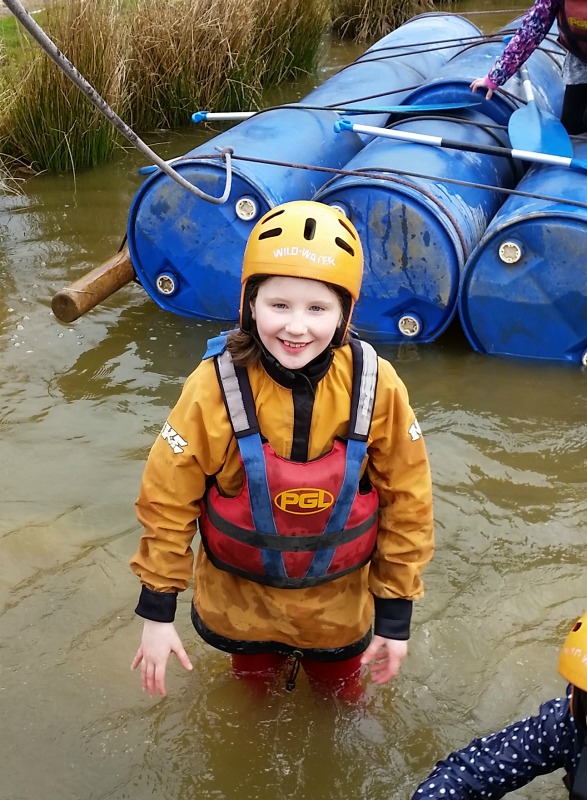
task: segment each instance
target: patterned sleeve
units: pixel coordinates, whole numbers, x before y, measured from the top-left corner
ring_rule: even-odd
[[[411,800],[497,800],[525,785],[540,775],[551,773],[560,768],[575,771],[581,750],[575,725],[570,712],[570,691],[569,696],[552,700],[541,705],[538,715],[526,718],[507,727],[501,731],[473,741],[466,747],[449,755],[447,759],[438,762],[430,776],[420,785]]]
[[[497,86],[502,86],[528,58],[543,40],[550,30],[559,10],[560,0],[537,0],[526,14],[521,25],[506,47],[503,53],[496,61],[488,76],[489,80]]]

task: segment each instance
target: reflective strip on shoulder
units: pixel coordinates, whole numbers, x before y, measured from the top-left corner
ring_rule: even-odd
[[[238,434],[244,431],[248,431],[251,427],[245,407],[243,397],[231,355],[226,349],[224,352],[216,357],[217,368],[222,384],[223,392],[226,406],[235,434]]]
[[[367,437],[369,433],[374,407],[378,370],[378,358],[375,349],[367,342],[360,340],[358,342],[363,351],[362,368],[360,383],[359,399],[354,428],[354,433],[361,436]]]

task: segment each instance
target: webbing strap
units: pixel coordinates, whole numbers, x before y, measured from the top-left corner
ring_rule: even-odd
[[[367,439],[369,433],[373,412],[377,382],[378,368],[377,353],[369,343],[356,339],[350,339],[350,344],[353,355],[353,376],[351,413],[348,438],[362,438]]]
[[[360,471],[366,452],[366,441],[357,439],[349,439],[347,443],[345,473],[339,493],[324,531],[324,535],[343,530],[347,523],[360,479]],[[336,547],[332,547],[318,552],[314,555],[306,573],[309,578],[326,573],[334,555]]]
[[[242,369],[237,372],[229,352],[226,350],[215,358],[217,374],[219,378],[225,403],[234,433],[237,438],[251,431],[258,432],[258,426],[252,394],[246,371]]]
[[[238,438],[238,443],[248,483],[251,512],[254,526],[256,530],[278,536],[272,510],[266,470],[266,464],[260,435],[256,433]],[[262,549],[261,554],[264,567],[268,574],[286,577],[285,567],[281,553]]]

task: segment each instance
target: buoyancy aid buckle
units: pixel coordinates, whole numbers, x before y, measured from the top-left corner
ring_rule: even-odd
[[[286,690],[290,692],[294,690],[297,677],[300,669],[301,661],[303,657],[303,653],[299,650],[294,650],[291,654],[293,661],[290,672],[289,676],[286,682]]]

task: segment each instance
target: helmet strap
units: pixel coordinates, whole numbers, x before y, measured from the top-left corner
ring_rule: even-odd
[[[346,292],[337,291],[342,307],[342,323],[336,330],[333,338],[330,344],[331,347],[340,347],[342,344],[349,327],[352,304],[351,296]]]

